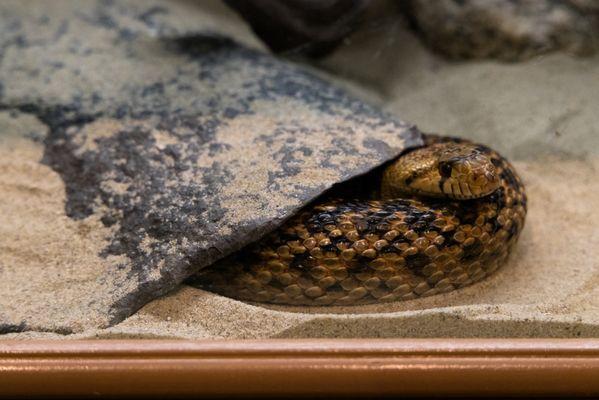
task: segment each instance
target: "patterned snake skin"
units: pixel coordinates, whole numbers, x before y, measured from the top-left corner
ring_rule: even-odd
[[[376,199],[348,201],[328,199],[306,208],[276,231],[247,249],[196,275],[192,284],[231,297],[246,301],[296,305],[348,305],[407,300],[451,291],[479,281],[493,272],[504,263],[523,227],[526,213],[526,197],[522,183],[510,163],[492,149],[462,139],[425,135],[425,147],[405,153],[383,171]]]

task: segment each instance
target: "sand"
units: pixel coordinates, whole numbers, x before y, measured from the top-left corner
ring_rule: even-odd
[[[524,180],[530,202],[526,225],[519,242],[507,265],[483,282],[455,292],[412,301],[372,306],[321,308],[280,307],[246,304],[184,285],[168,295],[152,302],[118,325],[103,330],[86,330],[69,336],[55,333],[28,332],[8,334],[5,338],[267,338],[338,337],[594,337],[599,335],[599,189],[595,179],[599,166],[599,140],[594,131],[599,124],[596,104],[599,100],[599,58],[577,59],[558,54],[518,64],[503,64],[495,62],[449,63],[431,54],[399,26],[393,24],[382,38],[380,31],[359,34],[345,47],[324,62],[321,67],[344,76],[332,79],[427,131],[461,135],[481,141],[499,150],[511,159]],[[0,180],[0,189],[8,201],[24,201],[14,194],[27,189],[15,183],[23,181],[55,191],[61,191],[61,179],[49,168],[36,165],[40,155],[31,141],[14,139],[11,145],[20,156],[11,159],[10,166],[16,174],[12,181]],[[24,224],[45,222],[32,219],[26,208],[2,204],[14,220]],[[43,212],[54,212],[61,223],[68,225],[56,204],[36,204]],[[41,252],[32,252],[42,266],[51,259]],[[35,226],[27,228],[34,232],[49,227]],[[17,235],[5,227],[2,234]]]

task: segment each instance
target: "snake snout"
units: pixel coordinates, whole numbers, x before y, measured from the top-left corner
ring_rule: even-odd
[[[471,153],[454,159],[452,163],[452,173],[450,177],[445,178],[442,189],[447,196],[459,199],[468,199],[479,198],[490,194],[496,190],[500,185],[500,178],[497,170],[489,157],[477,151],[472,151]]]
[[[496,168],[491,159],[474,145],[451,142],[449,143],[437,143],[405,154],[388,167],[383,174],[381,193],[383,198],[390,198],[397,197],[403,194],[430,197],[447,198],[458,200],[465,200],[478,198],[491,194],[500,186],[500,178]]]

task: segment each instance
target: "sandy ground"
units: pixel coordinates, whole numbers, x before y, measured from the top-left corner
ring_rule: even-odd
[[[323,63],[323,67],[346,77],[340,83],[424,130],[475,138],[499,150],[512,160],[525,182],[530,203],[525,229],[514,253],[506,266],[485,281],[459,291],[412,301],[374,306],[339,308],[310,308],[268,307],[242,303],[186,286],[147,305],[134,315],[114,327],[64,336],[51,333],[28,332],[4,335],[7,337],[121,338],[125,337],[200,338],[339,337],[591,337],[599,335],[599,188],[595,179],[599,166],[599,140],[594,131],[599,124],[596,104],[599,100],[599,58],[574,59],[564,55],[554,55],[519,64],[502,64],[493,62],[449,63],[432,55],[407,33],[394,26],[383,41],[378,33],[357,35],[349,45]],[[27,188],[14,182],[39,182],[53,190],[60,190],[61,180],[53,171],[43,166],[32,167],[40,155],[30,141],[16,140],[12,144],[21,157],[11,159],[13,178],[0,180],[0,189],[15,201],[23,201]],[[4,205],[15,220],[30,221],[32,217],[28,208]],[[38,251],[40,265],[47,261]],[[47,231],[58,238],[61,233]]]

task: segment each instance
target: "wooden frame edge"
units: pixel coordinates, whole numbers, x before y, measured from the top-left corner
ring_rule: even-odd
[[[120,395],[206,395],[210,396],[231,395],[375,395],[495,395],[532,394],[555,395],[564,394],[590,395],[599,393],[599,340],[589,339],[310,339],[306,340],[222,340],[182,341],[168,340],[0,341],[0,394],[5,396],[58,394],[75,396]]]

